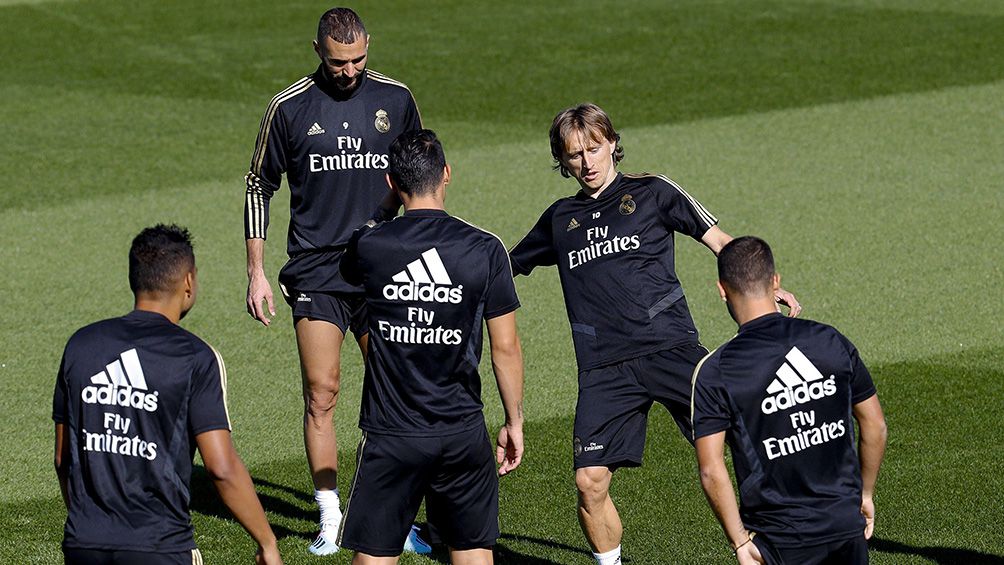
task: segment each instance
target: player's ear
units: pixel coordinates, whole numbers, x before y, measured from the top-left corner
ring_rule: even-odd
[[[450,183],[452,172],[450,165],[446,163],[443,170],[443,185],[447,185]]]
[[[772,288],[773,293],[776,293],[780,288],[780,282],[781,278],[779,273],[775,272],[772,276],[771,280]]]
[[[320,50],[320,46],[317,40],[315,39],[313,40],[312,41],[312,45],[315,52],[318,56],[320,58],[323,60],[323,57]]]
[[[727,302],[727,298],[725,289],[721,282],[722,281],[716,281],[716,285],[718,289],[719,293],[720,296],[722,300]]]

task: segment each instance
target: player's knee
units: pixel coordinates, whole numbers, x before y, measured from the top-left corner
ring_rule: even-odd
[[[312,383],[304,393],[305,409],[308,415],[314,418],[321,418],[330,417],[337,403],[340,388],[338,378],[321,383]]]
[[[604,500],[608,495],[610,480],[610,472],[605,468],[584,468],[576,470],[576,483],[581,503],[587,507],[597,504]]]

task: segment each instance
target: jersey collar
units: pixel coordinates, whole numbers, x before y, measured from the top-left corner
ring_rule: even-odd
[[[622,187],[623,174],[619,172],[611,182],[610,185],[606,187],[598,197],[594,199],[584,191],[580,189],[576,196],[577,199],[587,201],[591,200],[600,201],[604,201],[615,195],[622,190],[623,186]]]
[[[347,94],[336,87],[328,80],[324,72],[323,67],[319,64],[317,69],[313,75],[313,79],[318,88],[336,100],[342,101],[351,99],[357,96],[364,88],[368,78],[368,70],[364,69],[360,74],[358,86]]]
[[[739,333],[774,323],[777,319],[785,317],[779,312],[774,312],[776,313],[767,314],[754,319],[747,322],[738,328]]]
[[[431,209],[413,209],[404,211],[403,217],[447,217],[450,215],[445,210]]]

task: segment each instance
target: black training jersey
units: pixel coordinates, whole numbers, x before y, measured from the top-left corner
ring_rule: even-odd
[[[499,238],[439,210],[409,210],[402,216],[356,233],[340,263],[345,280],[364,286],[368,311],[369,343],[359,426],[365,431],[417,436],[443,436],[484,424],[478,368],[482,351],[483,321],[512,312],[519,306],[507,253]]]
[[[546,210],[532,229],[510,252],[515,274],[528,274],[537,266],[557,265],[580,371],[637,357],[697,340],[698,335],[675,271],[674,250],[674,231],[699,239],[718,221],[702,205],[671,180],[663,176],[618,174],[615,180],[595,199],[582,192],[557,201]]]
[[[280,274],[280,281],[288,288],[303,291],[328,291],[359,292],[340,279],[337,266],[337,257],[354,230],[372,217],[379,203],[389,190],[386,181],[389,145],[402,132],[421,128],[421,119],[413,96],[405,85],[372,70],[363,71],[359,86],[347,96],[327,83],[320,66],[316,72],[296,82],[275,96],[269,104],[262,120],[246,181],[245,238],[265,238],[269,220],[269,200],[280,185],[281,177],[285,172],[291,194],[287,250],[290,259]]]
[[[197,434],[230,427],[225,401],[226,373],[221,357],[212,347],[158,313],[136,310],[125,316],[92,324],[76,332],[67,343],[54,390],[53,421],[64,424],[70,448],[68,489],[69,507],[63,546],[73,548],[159,552],[177,552],[196,548],[189,513],[189,484]]]
[[[852,406],[876,394],[872,379],[853,345],[834,328],[816,322],[770,314],[742,324],[737,335],[704,359],[695,371],[692,412],[695,439],[724,431],[730,448],[741,500],[741,516],[748,529],[764,533],[778,547],[821,544],[862,534],[866,522],[860,513],[861,489],[860,466],[855,448]]]

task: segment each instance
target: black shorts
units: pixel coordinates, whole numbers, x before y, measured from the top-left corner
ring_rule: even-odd
[[[645,443],[648,413],[653,401],[658,401],[667,408],[685,437],[692,442],[690,414],[691,384],[693,372],[697,364],[709,352],[702,345],[693,343],[579,373],[579,389],[573,433],[574,467],[606,466],[613,470],[620,467],[641,465]]]
[[[321,320],[334,324],[346,335],[350,330],[357,337],[367,333],[367,313],[364,296],[360,294],[350,294],[288,290],[282,286],[283,297],[292,310],[294,324],[301,318]]]
[[[498,512],[498,480],[492,447],[484,425],[473,429],[443,437],[405,437],[365,432],[357,450],[357,468],[345,510],[337,542],[339,546],[374,556],[395,556],[402,553],[404,542],[424,496],[428,521],[435,524],[438,535],[448,546],[460,550],[488,548],[494,545],[499,535]]]
[[[852,538],[816,545],[792,547],[778,547],[772,544],[768,538],[762,534],[754,536],[753,541],[764,558],[766,565],[868,565],[868,546],[863,534]]]
[[[198,549],[169,553],[158,553],[133,551],[83,549],[63,547],[65,565],[203,565],[203,559]]]

